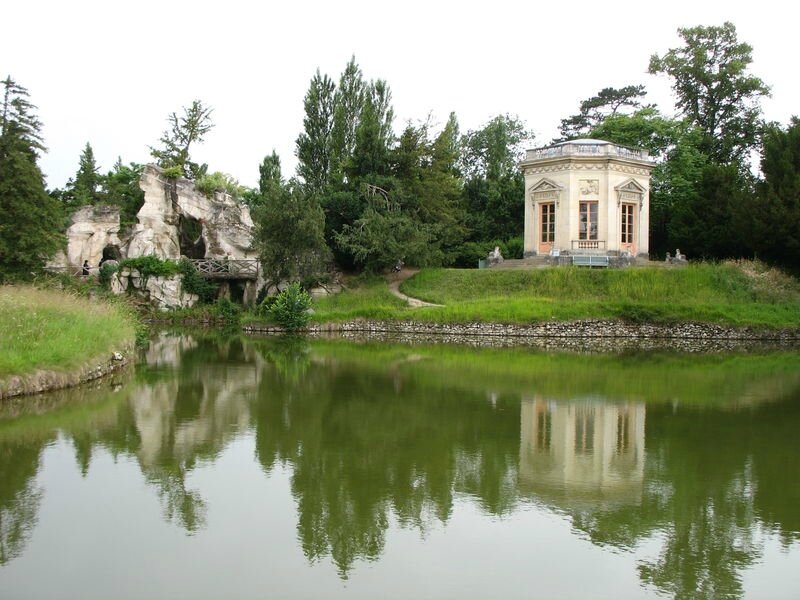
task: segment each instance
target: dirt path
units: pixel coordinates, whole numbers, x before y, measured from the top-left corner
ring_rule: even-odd
[[[418,272],[418,269],[404,268],[398,273],[392,273],[386,276],[389,284],[389,291],[394,295],[407,302],[411,308],[430,307],[441,307],[445,305],[431,303],[405,295],[399,289],[401,283]]]

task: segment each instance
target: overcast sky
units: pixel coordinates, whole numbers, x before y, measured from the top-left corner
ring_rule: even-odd
[[[409,120],[420,121],[430,113],[442,125],[453,110],[463,131],[478,128],[498,113],[512,113],[522,118],[537,136],[535,145],[545,144],[556,135],[560,119],[576,112],[579,101],[605,87],[644,83],[661,110],[671,114],[675,107],[667,79],[646,74],[649,56],[679,45],[676,28],[734,22],[740,39],[754,46],[752,71],[772,87],[772,98],[763,101],[765,117],[784,123],[800,112],[796,38],[800,9],[795,2],[612,1],[518,2],[495,0],[475,3],[407,0],[387,3],[377,1],[225,2],[142,0],[135,2],[26,0],[3,5],[0,50],[0,75],[9,74],[28,90],[39,111],[49,152],[40,161],[49,187],[61,186],[76,172],[81,149],[89,140],[103,173],[117,160],[144,162],[166,126],[166,116],[197,99],[213,107],[215,127],[192,157],[249,185],[256,184],[259,162],[274,148],[280,154],[285,177],[295,173],[294,141],[302,127],[304,94],[317,67],[336,81],[351,55],[355,55],[366,79],[384,78],[392,89],[397,131]]]

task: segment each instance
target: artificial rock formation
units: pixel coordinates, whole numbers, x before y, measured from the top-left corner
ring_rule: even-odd
[[[89,262],[93,274],[97,272],[101,260],[155,256],[161,259],[177,260],[181,257],[219,259],[255,259],[258,255],[251,249],[254,225],[248,207],[220,191],[209,197],[196,190],[193,183],[185,179],[166,178],[159,167],[149,164],[143,171],[139,184],[144,193],[144,204],[137,214],[136,223],[129,229],[121,230],[119,208],[111,206],[84,206],[74,213],[67,231],[67,248],[50,265],[79,273],[85,260]],[[159,308],[190,306],[197,300],[196,296],[183,294],[180,289],[180,278],[152,278],[142,281],[128,273],[119,273],[111,287],[117,293],[128,291],[131,286],[150,299]],[[261,282],[249,281],[245,284],[245,301],[252,301]]]
[[[118,207],[112,206],[84,206],[75,211],[72,216],[70,224],[66,231],[67,243],[66,253],[57,258],[56,262],[63,267],[69,267],[75,271],[80,270],[86,260],[94,270],[98,267],[104,253],[109,254],[109,250],[114,254],[113,258],[117,258],[124,243],[120,236],[120,212]]]
[[[159,258],[177,260],[183,255],[194,254],[191,258],[253,259],[258,256],[251,248],[254,225],[248,208],[223,192],[217,192],[208,197],[196,190],[192,182],[185,179],[164,178],[162,169],[149,164],[141,175],[140,186],[145,194],[144,204],[137,214],[137,223],[129,230],[121,231],[119,208],[112,206],[84,206],[74,213],[66,233],[68,241],[66,252],[55,259],[54,265],[78,271],[86,260],[95,269],[103,258],[123,259],[154,255]]]
[[[239,203],[223,192],[217,192],[210,198],[196,190],[190,181],[183,179],[167,179],[158,167],[150,165],[145,168],[140,181],[140,186],[145,194],[145,201],[137,216],[138,223],[134,227],[127,250],[127,257],[154,255],[163,259],[178,259],[187,247],[186,241],[182,245],[182,224],[193,223],[201,232],[200,237],[190,240],[195,247],[201,243],[205,250],[199,258],[224,258],[239,259],[256,258],[256,254],[251,250],[253,223],[247,206]]]

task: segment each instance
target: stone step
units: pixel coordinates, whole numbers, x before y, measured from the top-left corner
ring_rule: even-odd
[[[547,265],[547,256],[537,256],[521,259],[506,259],[502,263],[489,267],[495,269],[519,269],[543,267]]]

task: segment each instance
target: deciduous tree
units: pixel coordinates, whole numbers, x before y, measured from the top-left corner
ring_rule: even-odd
[[[650,58],[649,70],[651,74],[664,73],[671,78],[679,109],[702,133],[701,149],[717,164],[743,163],[751,149],[757,144],[761,123],[760,99],[769,94],[769,89],[762,80],[748,72],[752,57],[752,46],[738,41],[735,26],[729,21],[720,26],[682,28],[677,31],[683,41],[683,46],[671,49],[661,56],[655,54]]]
[[[533,140],[533,135],[518,118],[507,115],[501,115],[494,118],[481,129],[467,132],[462,143],[461,169],[465,177],[464,193],[466,210],[470,217],[470,226],[474,232],[473,237],[478,240],[506,239],[522,235],[524,215],[524,179],[518,168],[518,164],[524,154],[525,147]]]

